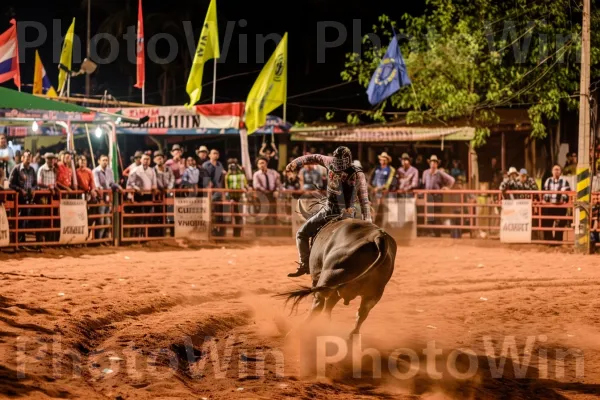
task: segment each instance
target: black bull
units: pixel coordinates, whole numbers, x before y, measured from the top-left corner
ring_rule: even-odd
[[[301,300],[313,294],[314,298],[311,311],[308,317],[307,322],[324,310],[330,319],[332,310],[339,300],[343,299],[345,305],[358,296],[362,296],[355,326],[350,335],[357,334],[372,308],[376,305],[382,296],[386,285],[393,273],[397,246],[395,240],[382,229],[371,223],[356,219],[347,218],[334,221],[322,228],[313,240],[309,262],[312,281],[312,287],[302,287],[297,290],[280,294],[277,296],[287,298],[286,302],[293,300],[292,310],[296,309]],[[306,213],[299,201],[302,214]]]

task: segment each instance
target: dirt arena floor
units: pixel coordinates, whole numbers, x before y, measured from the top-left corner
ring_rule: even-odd
[[[274,294],[309,283],[309,278],[289,279],[285,275],[294,268],[295,246],[287,245],[252,247],[183,248],[158,244],[140,248],[48,250],[39,255],[0,254],[0,396],[25,398],[142,399],[590,399],[600,397],[600,256],[578,256],[556,248],[503,247],[498,244],[423,238],[398,249],[394,273],[384,295],[363,326],[362,337],[346,343],[360,299],[334,309],[332,322],[322,319],[285,337],[282,333],[302,323],[311,302],[303,302],[298,313],[291,316]]]

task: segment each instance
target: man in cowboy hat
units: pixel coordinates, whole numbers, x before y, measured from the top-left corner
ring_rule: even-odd
[[[398,189],[403,197],[412,197],[412,191],[418,188],[419,182],[419,173],[417,169],[411,165],[411,161],[410,157],[408,153],[403,153],[401,157],[402,166],[398,168],[396,177],[398,182]]]
[[[503,197],[509,199],[514,199],[514,195],[506,195],[505,192],[509,190],[520,190],[519,180],[518,182],[519,173],[515,167],[510,167],[508,171],[507,176],[500,185],[499,189],[503,192]]]
[[[122,175],[127,178],[133,171],[133,170],[141,165],[141,159],[144,153],[141,151],[136,151],[133,156],[132,159],[132,164],[131,164],[124,170]]]
[[[207,147],[203,145],[201,145],[197,150],[196,152],[198,159],[197,165],[202,165],[206,162],[209,161],[209,156],[208,158],[209,151]]]
[[[430,168],[424,171],[423,176],[423,185],[426,190],[446,190],[451,188],[455,184],[455,179],[450,175],[438,168],[440,161],[436,155],[432,155],[428,160]],[[441,206],[434,204],[439,203],[443,200],[443,196],[439,193],[427,195],[427,202],[433,204],[429,206],[427,211],[429,215],[427,222],[427,224],[439,225],[441,223],[435,216],[441,212]],[[442,235],[440,230],[431,230],[429,235],[438,237]]]
[[[183,152],[179,144],[174,144],[171,150],[171,154],[172,158],[166,161],[165,166],[171,170],[174,176],[175,180],[175,187],[180,189],[182,182],[182,175],[186,168],[185,161],[182,157]]]
[[[386,152],[382,152],[378,157],[380,165],[373,171],[369,180],[369,184],[377,195],[377,197],[381,197],[381,192],[388,190],[394,178],[395,174],[395,169],[391,165],[392,157]]]

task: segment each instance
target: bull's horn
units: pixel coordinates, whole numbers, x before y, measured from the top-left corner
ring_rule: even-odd
[[[303,217],[308,220],[311,216],[312,218],[312,214],[304,208],[303,204],[302,199],[298,199],[298,209]]]

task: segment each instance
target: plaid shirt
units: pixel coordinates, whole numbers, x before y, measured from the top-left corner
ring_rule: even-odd
[[[168,166],[164,166],[162,171],[159,170],[158,166],[155,166],[154,168],[156,176],[157,184],[158,189],[169,190],[174,188],[175,178],[172,170]]]
[[[544,190],[549,191],[565,191],[567,192],[571,190],[568,180],[561,176],[557,180],[552,177],[547,179],[544,185]],[[556,193],[552,194],[544,194],[544,200],[553,204],[558,204],[568,202],[569,197],[565,194],[559,194]]]
[[[55,187],[56,183],[56,169],[52,168],[46,163],[38,169],[37,176],[37,182],[40,187],[51,188]]]
[[[14,167],[10,175],[10,188],[14,190],[33,190],[36,188],[37,184],[35,169],[30,165],[27,167],[25,167],[22,162]]]
[[[237,174],[231,173],[227,173],[225,177],[225,183],[227,189],[240,190],[244,190],[247,186],[247,180],[245,174],[241,172],[235,173]],[[239,201],[242,194],[238,192],[233,192],[226,195],[232,200]]]

